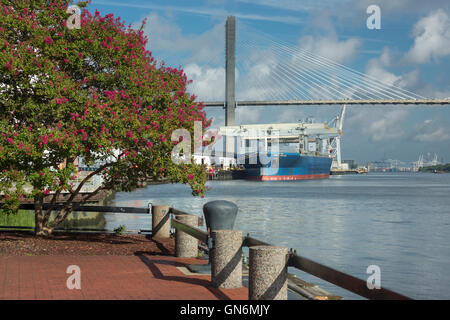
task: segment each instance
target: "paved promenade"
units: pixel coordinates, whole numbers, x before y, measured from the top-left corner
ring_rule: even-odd
[[[72,299],[81,300],[104,299],[123,300],[128,299],[177,300],[181,299],[222,300],[244,300],[248,298],[248,289],[244,287],[239,289],[217,289],[210,286],[210,275],[193,275],[184,271],[183,265],[207,263],[203,260],[178,258],[171,256],[159,256],[142,254],[134,256],[0,256],[0,299],[46,299]],[[81,289],[67,289],[67,281],[73,274],[65,272],[70,265],[77,265],[80,269]]]

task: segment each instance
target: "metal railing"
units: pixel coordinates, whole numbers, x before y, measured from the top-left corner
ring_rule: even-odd
[[[193,227],[190,226],[177,220],[172,218],[171,221],[171,226],[174,228],[184,232],[199,240],[205,244],[207,244],[209,236],[208,233],[197,228]]]
[[[77,208],[73,212],[87,212],[112,213],[135,214],[151,214],[151,204],[146,208],[131,207],[119,206],[96,206],[84,205],[78,206],[77,202],[72,205]],[[115,232],[112,230],[107,229],[89,228],[69,228],[57,227],[53,230],[57,231],[82,232],[88,231],[91,232]],[[26,226],[0,226],[0,229],[7,230],[34,230],[34,227]],[[35,210],[35,205],[31,203],[27,204],[20,204],[19,210]],[[56,211],[62,209],[64,205],[56,204],[52,207],[52,211]],[[48,210],[51,204],[45,203],[41,206],[43,210]],[[150,232],[150,230],[143,230],[143,229],[138,232]],[[2,207],[4,203],[0,203],[0,210]]]
[[[152,214],[152,205],[153,204],[149,203],[147,208],[143,207],[110,206],[104,206],[84,205],[78,206],[78,203],[73,203],[73,207],[74,206],[78,208],[73,212],[88,212],[111,213],[136,214]],[[69,231],[113,231],[111,230],[104,229],[84,228],[55,228],[56,231],[62,231],[60,230]],[[16,229],[31,230],[35,227],[24,226],[0,226],[0,229]],[[20,204],[19,210],[35,210],[35,205],[31,203]],[[185,214],[189,214],[187,213],[170,207],[170,213],[174,215]],[[52,211],[56,211],[62,209],[64,205],[56,204],[52,207]],[[45,203],[41,206],[43,210],[48,210],[51,204]],[[198,225],[201,226],[203,225],[203,218],[199,217]],[[0,203],[0,211],[3,206],[3,203]],[[139,230],[146,232],[151,230]],[[190,231],[186,231],[187,234]]]
[[[288,254],[288,267],[292,267],[312,275],[365,298],[373,300],[410,300],[411,298],[385,288],[375,289],[368,289],[367,282],[355,277],[296,254],[292,248]],[[197,239],[206,245],[209,243],[209,233],[181,222],[172,217],[170,221],[172,227],[188,234]],[[247,247],[257,246],[262,245],[271,246],[273,245],[251,237],[248,235],[243,237],[242,246]],[[170,213],[187,214],[187,213],[171,208]]]
[[[146,214],[151,214],[151,207],[145,208],[130,207],[116,206],[93,206],[87,205],[89,206],[78,206],[75,211],[92,212],[100,212],[123,213]],[[27,210],[34,210],[35,208],[34,204],[21,204],[18,209]],[[62,209],[65,205],[58,204],[53,206],[52,210],[58,210]],[[43,210],[50,208],[50,204],[43,204]],[[79,204],[73,203],[74,207],[75,207]],[[0,209],[2,208],[3,204],[0,203]]]

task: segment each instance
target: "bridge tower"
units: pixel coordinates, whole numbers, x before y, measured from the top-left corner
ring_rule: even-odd
[[[229,16],[226,21],[225,30],[225,67],[226,71],[225,88],[225,110],[226,108],[225,123],[226,126],[235,126],[235,110],[236,106],[235,95],[235,53],[236,31],[236,20],[234,16]],[[227,157],[233,155],[234,157],[235,149],[235,137],[231,136],[225,138],[225,151]]]

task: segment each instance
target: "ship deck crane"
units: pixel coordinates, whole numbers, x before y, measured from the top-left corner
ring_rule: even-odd
[[[344,117],[345,117],[346,109],[346,105],[345,103],[342,109],[341,114],[341,115],[336,118],[336,126],[338,129],[339,135],[335,138],[336,148],[335,157],[336,161],[333,163],[332,168],[340,170],[347,169],[349,168],[344,168],[343,163],[342,165],[341,148],[341,139],[343,131]]]

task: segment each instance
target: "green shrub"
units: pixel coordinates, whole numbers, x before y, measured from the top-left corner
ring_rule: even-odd
[[[120,226],[114,229],[115,234],[117,235],[121,235],[126,232],[126,226],[124,225],[120,225]]]

